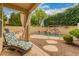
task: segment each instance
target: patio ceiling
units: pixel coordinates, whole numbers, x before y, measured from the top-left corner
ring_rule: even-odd
[[[34,10],[39,4],[37,3],[4,3],[4,7],[12,8],[13,9],[25,12],[29,11],[30,12]]]
[[[2,3],[0,3],[0,9],[2,7]]]

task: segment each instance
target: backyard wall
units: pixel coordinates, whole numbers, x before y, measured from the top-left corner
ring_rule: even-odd
[[[7,26],[4,28],[8,28],[11,32],[19,32],[23,29],[22,28],[21,26]]]
[[[76,28],[78,26],[70,26],[66,27],[65,26],[61,27],[55,27],[59,30],[60,34],[69,34],[69,30],[70,31]],[[31,27],[30,31],[31,33],[39,31],[42,31],[40,32],[48,30],[48,28],[44,27],[45,28],[37,27]],[[50,30],[54,28],[53,27],[51,27],[49,28],[50,32],[53,32]]]
[[[64,27],[57,27],[57,28],[60,32],[62,34],[68,34],[69,32],[70,31],[76,28],[78,26],[70,26],[66,27],[62,26]],[[42,27],[30,27],[30,33],[32,33],[40,31],[42,32],[43,31],[47,31],[48,28],[46,27],[40,28]],[[19,26],[7,26],[11,31],[16,32],[20,32],[23,28]],[[52,28],[53,28],[53,27],[52,26]],[[49,29],[50,29],[50,28],[49,27]]]

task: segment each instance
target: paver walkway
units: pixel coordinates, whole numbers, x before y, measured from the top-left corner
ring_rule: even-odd
[[[38,47],[34,44],[33,45],[33,46],[31,50],[24,55],[25,56],[50,56],[48,54]]]
[[[54,45],[47,45],[42,48],[45,50],[51,52],[58,52],[58,48]]]
[[[45,41],[49,44],[57,44],[58,42],[54,40],[47,40]]]

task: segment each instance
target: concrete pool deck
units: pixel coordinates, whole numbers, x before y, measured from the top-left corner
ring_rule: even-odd
[[[61,37],[49,36],[43,35],[39,35],[33,34],[35,35],[31,35],[30,38],[41,39],[50,39],[59,40],[63,40],[63,38]]]

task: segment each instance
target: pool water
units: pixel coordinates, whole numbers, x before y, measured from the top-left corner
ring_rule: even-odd
[[[33,34],[42,35],[51,36],[58,37],[62,37],[64,35],[62,34],[57,34],[51,33],[43,32],[41,33],[35,33]]]

